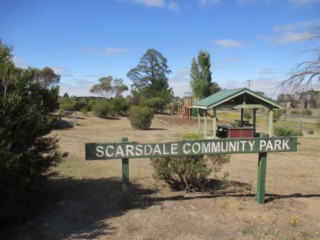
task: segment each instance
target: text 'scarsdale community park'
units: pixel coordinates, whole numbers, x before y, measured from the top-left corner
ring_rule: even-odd
[[[170,156],[214,154],[223,154],[249,153],[270,152],[289,152],[297,150],[297,138],[293,137],[288,138],[265,138],[231,139],[221,139],[192,141],[184,141],[164,143],[160,143],[142,144],[134,142],[104,143],[86,143],[85,147],[86,149],[86,160],[112,159],[127,158],[142,158],[147,157]]]

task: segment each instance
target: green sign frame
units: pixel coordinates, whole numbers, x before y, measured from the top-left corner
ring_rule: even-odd
[[[297,137],[266,137],[264,138],[250,138],[228,139],[196,140],[187,140],[175,142],[142,144],[135,142],[103,143],[85,143],[85,156],[86,160],[102,160],[111,159],[134,158],[145,158],[167,156],[205,155],[212,154],[234,154],[249,153],[272,152],[290,152],[297,151]]]
[[[85,160],[97,160],[122,159],[122,177],[123,181],[122,186],[122,208],[129,208],[129,158],[145,158],[171,156],[202,155],[217,154],[234,154],[259,153],[258,160],[258,174],[256,200],[259,203],[264,203],[267,161],[267,152],[292,152],[297,151],[297,137],[267,137],[269,135],[261,134],[259,138],[245,138],[223,139],[201,140],[187,140],[175,142],[161,143],[142,144],[135,142],[129,142],[127,137],[122,137],[122,142],[114,143],[85,143]]]

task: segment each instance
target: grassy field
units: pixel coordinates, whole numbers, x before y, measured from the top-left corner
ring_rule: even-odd
[[[222,178],[224,171],[229,173],[228,181],[218,189],[213,188],[201,193],[189,193],[173,191],[164,183],[153,178],[153,170],[148,159],[130,159],[131,205],[129,209],[122,209],[120,205],[121,197],[121,160],[84,161],[84,143],[89,142],[120,142],[122,137],[128,137],[130,141],[145,143],[174,141],[181,140],[186,133],[197,133],[197,124],[191,122],[170,124],[155,118],[149,131],[133,130],[127,118],[109,119],[105,120],[90,116],[79,115],[77,127],[55,130],[52,134],[59,136],[61,150],[68,156],[54,169],[60,174],[50,180],[43,192],[47,200],[41,206],[37,215],[25,223],[8,227],[0,235],[0,239],[143,239],[319,239],[320,227],[320,182],[319,167],[320,139],[299,137],[298,152],[288,153],[268,153],[266,192],[266,204],[258,204],[255,200],[258,154],[244,154],[232,155],[230,163],[224,166],[221,174],[209,176],[213,183]],[[261,126],[267,125],[261,120]]]

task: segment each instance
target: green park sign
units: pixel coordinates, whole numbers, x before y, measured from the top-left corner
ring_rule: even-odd
[[[259,138],[244,138],[201,140],[188,140],[165,143],[153,143],[143,144],[135,142],[129,142],[125,136],[120,143],[85,143],[85,160],[122,159],[122,177],[123,181],[122,188],[123,197],[122,202],[123,206],[127,207],[129,203],[129,158],[146,158],[172,156],[202,155],[217,154],[234,154],[259,153],[258,160],[258,177],[256,199],[257,203],[264,203],[266,175],[267,153],[270,152],[290,152],[297,151],[297,137],[272,137],[270,138],[265,135],[261,134]]]
[[[201,140],[195,141],[187,140],[175,142],[142,144],[134,142],[104,143],[85,143],[86,156],[86,160],[118,159],[127,158],[145,158],[149,157],[172,156],[198,155],[217,154],[230,154],[249,153],[272,152],[286,152],[297,151],[297,137],[292,137],[276,138],[257,138],[235,139],[223,139]]]

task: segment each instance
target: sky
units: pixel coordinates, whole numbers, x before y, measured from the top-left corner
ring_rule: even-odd
[[[217,82],[221,88],[229,89],[247,87],[255,91],[262,91],[272,98],[276,98],[279,83],[289,77],[290,73],[298,63],[312,59],[314,54],[311,50],[320,43],[311,39],[311,30],[320,24],[320,0],[0,0],[0,40],[13,47],[14,62],[17,66],[42,68],[48,66],[61,75],[60,84],[60,96],[67,92],[69,96],[91,96],[90,88],[99,82],[99,78],[110,75],[114,78],[122,78],[129,87],[132,83],[127,74],[132,68],[136,67],[144,53],[149,49],[155,49],[165,57],[172,73],[168,75],[169,85],[173,90],[175,96],[181,97],[190,92],[190,71],[192,58],[197,58],[200,50],[209,52],[211,60],[212,81]]]

